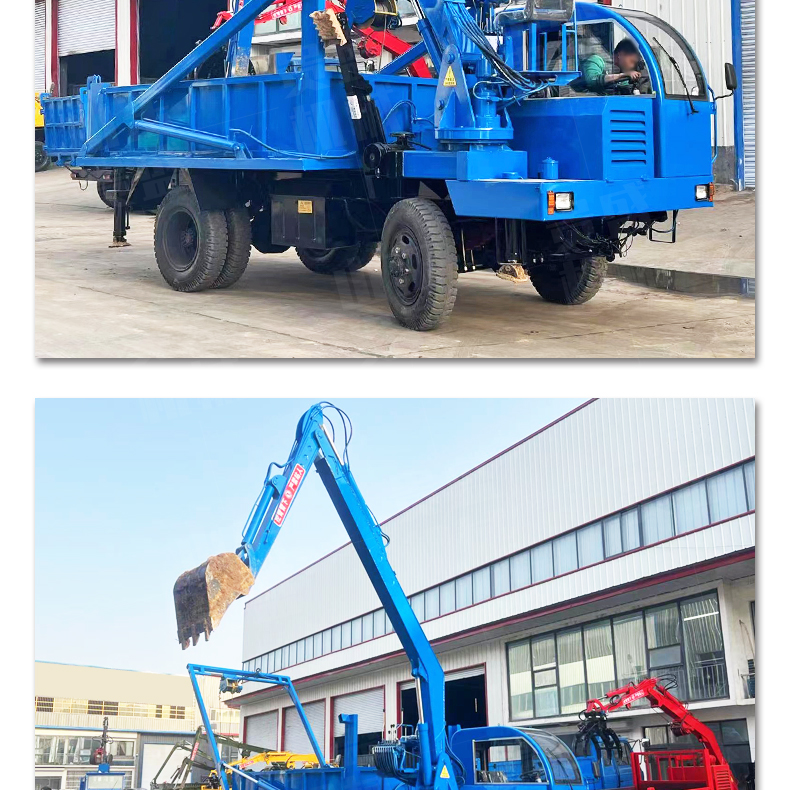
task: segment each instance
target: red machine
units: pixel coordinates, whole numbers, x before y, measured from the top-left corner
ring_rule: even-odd
[[[690,713],[686,705],[669,692],[670,681],[665,678],[648,678],[635,685],[631,684],[607,693],[604,700],[589,700],[581,716],[582,720],[573,750],[582,742],[586,754],[590,740],[596,739],[607,750],[621,750],[619,736],[606,724],[607,714],[620,708],[628,708],[641,699],[647,699],[653,707],[662,711],[671,718],[670,728],[675,736],[694,735],[700,742],[703,749],[649,750],[631,753],[634,790],[737,790],[737,784],[712,730]],[[664,686],[661,680],[667,681]]]
[[[363,38],[358,42],[357,48],[363,58],[368,59],[378,57],[382,51],[386,51],[396,57],[401,55],[408,51],[412,45],[396,36],[388,30],[377,31],[370,27],[361,27],[355,26],[353,30]],[[284,17],[301,10],[302,5],[301,0],[279,0],[270,8],[257,17],[256,22],[264,22]],[[410,76],[428,78],[432,76],[429,68],[424,58],[418,58],[406,67],[406,71]],[[211,29],[214,30],[233,16],[231,11],[225,11],[219,13],[215,22]],[[339,12],[344,10],[343,3],[327,0],[326,8]]]

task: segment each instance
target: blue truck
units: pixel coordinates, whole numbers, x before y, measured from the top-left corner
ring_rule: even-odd
[[[544,300],[565,305],[583,304],[599,290],[608,262],[625,253],[636,235],[674,242],[678,210],[712,206],[717,101],[695,53],[677,29],[647,13],[574,0],[413,0],[422,41],[374,73],[360,71],[353,38],[361,26],[392,30],[398,25],[395,0],[348,0],[343,11],[325,10],[324,0],[303,0],[300,53],[277,55],[274,73],[248,75],[254,20],[273,0],[250,0],[154,85],[111,86],[93,77],[77,96],[43,98],[48,156],[81,179],[112,180],[111,198],[115,208],[113,243],[124,246],[130,208],[158,208],[153,244],[159,269],[170,287],[185,292],[233,286],[247,269],[251,246],[268,255],[294,247],[304,265],[319,274],[352,273],[370,263],[379,242],[383,285],[392,312],[405,327],[432,330],[448,318],[455,302],[459,273],[484,269],[515,283],[530,281]],[[225,77],[201,78],[200,65],[226,48]],[[430,67],[431,78],[412,76],[408,67],[419,59]],[[726,65],[726,84],[731,93],[738,86],[733,67]],[[606,74],[591,77],[596,62]]]
[[[207,640],[233,602],[250,592],[308,476],[315,468],[408,660],[415,683],[418,716],[416,726],[401,725],[371,748],[373,766],[358,766],[357,715],[340,715],[345,736],[341,764],[329,764],[303,710],[291,678],[259,670],[237,670],[189,664],[188,670],[222,790],[398,790],[458,790],[463,786],[496,786],[502,790],[608,790],[613,787],[634,790],[736,790],[727,765],[711,731],[695,719],[659,679],[650,678],[607,693],[605,702],[591,699],[580,713],[580,724],[571,746],[547,730],[506,726],[463,728],[445,723],[444,672],[389,561],[386,550],[389,540],[366,502],[352,474],[348,447],[353,433],[349,416],[329,402],[312,405],[300,418],[291,450],[284,463],[272,463],[242,532],[241,542],[236,551],[219,554],[179,576],[173,588],[178,639],[184,649],[197,644],[202,634]],[[246,767],[223,761],[197,679],[205,675],[219,677],[221,691],[238,694],[247,683],[257,692],[264,686],[279,687],[288,694],[306,732],[318,767],[276,771],[252,760]],[[607,713],[641,700],[649,702],[673,718],[673,733],[700,735],[700,749],[681,752],[635,752],[608,724]]]

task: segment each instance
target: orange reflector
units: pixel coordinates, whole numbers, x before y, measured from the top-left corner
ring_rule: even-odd
[[[713,200],[713,199],[715,195],[715,184],[711,182],[708,186],[708,192],[709,200]]]
[[[548,191],[547,194],[548,205],[547,212],[549,214],[555,214],[555,193],[552,191]]]

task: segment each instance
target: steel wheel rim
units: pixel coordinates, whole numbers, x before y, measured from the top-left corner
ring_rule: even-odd
[[[395,295],[403,305],[413,305],[419,297],[422,289],[423,269],[423,260],[419,246],[411,233],[409,229],[399,229],[391,243],[388,258],[388,273]]]
[[[193,216],[188,211],[179,211],[171,216],[165,235],[165,245],[169,262],[174,269],[180,272],[184,272],[190,269],[197,258],[199,246],[199,237],[197,225]]]

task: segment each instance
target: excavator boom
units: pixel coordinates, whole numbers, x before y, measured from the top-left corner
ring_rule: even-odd
[[[285,464],[271,464],[262,490],[249,516],[237,552],[217,555],[179,577],[174,588],[178,638],[183,648],[196,644],[202,632],[208,639],[233,601],[249,592],[310,470],[315,467],[350,538],[353,546],[409,659],[417,687],[420,718],[414,738],[419,744],[409,744],[419,752],[419,767],[397,765],[397,778],[422,790],[457,790],[456,766],[448,753],[444,714],[444,672],[387,558],[385,538],[354,480],[347,457],[352,425],[346,414],[329,403],[319,403],[310,408],[300,419],[289,458]],[[325,413],[334,409],[343,421],[337,430]],[[335,439],[344,436],[341,453],[335,448]]]

